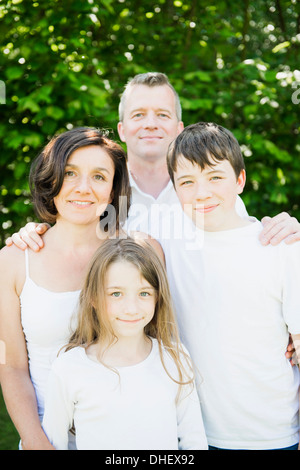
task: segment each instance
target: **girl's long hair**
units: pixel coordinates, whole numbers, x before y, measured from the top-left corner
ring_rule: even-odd
[[[107,318],[105,300],[105,279],[108,268],[112,263],[119,261],[128,261],[138,268],[141,274],[155,290],[156,294],[155,312],[153,318],[145,328],[145,334],[157,339],[161,361],[168,375],[177,383],[181,385],[192,384],[194,380],[193,367],[189,356],[185,351],[180,341],[177,324],[174,315],[167,277],[165,268],[152,247],[144,240],[135,240],[128,238],[126,239],[109,239],[103,242],[91,261],[85,283],[80,295],[77,326],[66,347],[66,351],[74,347],[81,346],[86,348],[102,340],[112,339],[111,344],[117,340]],[[172,377],[166,367],[164,359],[163,348],[170,355],[177,367],[178,377]]]

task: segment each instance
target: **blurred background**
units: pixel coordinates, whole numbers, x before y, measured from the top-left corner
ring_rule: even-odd
[[[299,60],[300,40],[300,3],[295,0],[246,0],[238,2],[231,0],[159,0],[155,1],[127,0],[78,0],[58,1],[9,0],[0,3],[0,247],[4,244],[6,238],[30,220],[36,220],[31,204],[27,181],[31,162],[53,135],[76,126],[94,126],[108,129],[111,133],[110,137],[119,140],[117,130],[119,97],[126,82],[136,74],[149,71],[165,72],[181,97],[184,125],[202,121],[214,121],[230,129],[239,140],[246,163],[248,181],[242,197],[249,213],[260,217],[286,211],[300,220],[300,64]],[[0,448],[7,448],[9,444],[3,441],[4,428],[3,405],[0,400]]]

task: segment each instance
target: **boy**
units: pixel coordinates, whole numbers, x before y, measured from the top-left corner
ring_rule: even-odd
[[[258,239],[262,227],[260,222],[253,218],[243,219],[235,212],[235,199],[242,192],[245,182],[245,167],[238,142],[230,132],[220,126],[209,123],[199,123],[187,127],[172,144],[168,156],[168,169],[184,212],[185,231],[183,237],[159,237],[165,253],[169,280],[183,342],[189,350],[200,376],[199,391],[207,437],[212,449],[297,449],[299,438],[299,369],[291,365],[284,355],[290,332],[297,346],[300,335],[300,296],[298,292],[300,281],[300,244],[262,247]],[[174,213],[175,224],[179,220]],[[195,243],[192,250],[191,239]]]

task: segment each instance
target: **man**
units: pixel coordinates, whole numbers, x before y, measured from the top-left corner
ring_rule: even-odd
[[[132,190],[132,207],[129,214],[129,223],[133,220],[136,222],[140,216],[144,216],[146,210],[151,209],[154,216],[152,219],[158,221],[161,211],[168,212],[168,207],[179,204],[178,199],[168,174],[166,160],[168,146],[184,128],[181,118],[181,108],[179,98],[165,74],[149,72],[135,76],[126,86],[119,105],[119,117],[118,130],[121,140],[126,142]],[[286,213],[282,213],[270,219],[271,218],[263,218],[264,228],[261,234],[260,239],[263,244],[278,244],[283,238],[288,244],[300,239],[300,225],[297,220]],[[7,240],[6,245],[16,244],[24,250],[28,244],[33,250],[37,251],[43,246],[43,242],[39,235],[44,233],[47,229],[47,225],[43,224],[38,225],[30,223]],[[237,211],[246,217],[246,211],[241,199],[237,198]]]

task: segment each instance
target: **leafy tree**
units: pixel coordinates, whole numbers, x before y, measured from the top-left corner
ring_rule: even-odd
[[[284,210],[289,211],[299,219],[300,172],[299,113],[300,91],[299,53],[300,39],[300,7],[296,0],[262,0],[238,2],[231,0],[212,1],[158,0],[151,2],[136,0],[80,0],[60,1],[9,0],[0,2],[0,78],[6,89],[6,102],[0,105],[0,136],[1,142],[0,169],[0,240],[2,245],[7,236],[34,217],[27,182],[31,162],[53,134],[81,125],[101,126],[110,129],[114,138],[119,139],[116,129],[118,100],[126,81],[137,73],[151,70],[165,72],[181,96],[185,125],[202,120],[218,122],[233,131],[239,140],[246,160],[248,178],[244,199],[249,211],[259,217],[267,214],[272,215]]]

